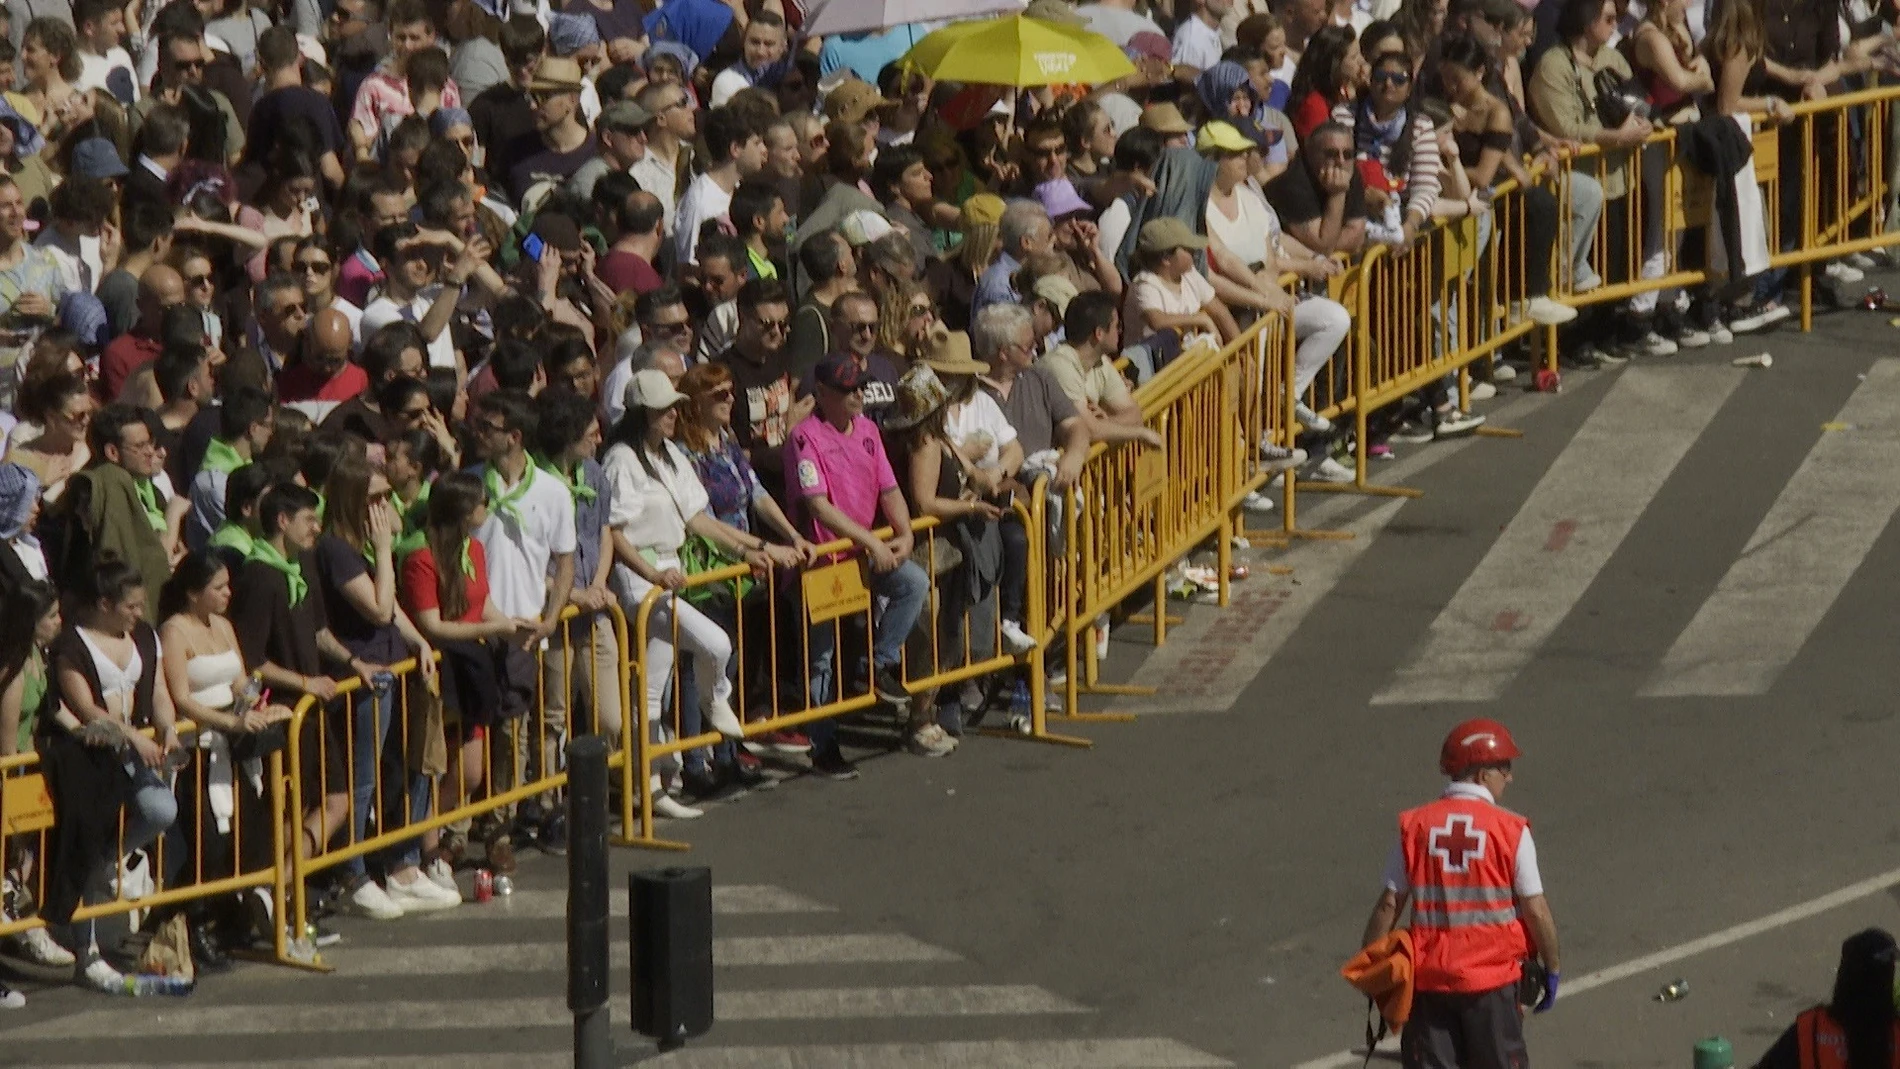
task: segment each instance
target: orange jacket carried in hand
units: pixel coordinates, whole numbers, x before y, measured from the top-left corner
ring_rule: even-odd
[[[1391,1031],[1398,1032],[1409,1018],[1413,997],[1413,945],[1409,931],[1396,929],[1385,937],[1362,950],[1342,967],[1341,974],[1356,989],[1368,996],[1377,1006],[1381,1017]]]

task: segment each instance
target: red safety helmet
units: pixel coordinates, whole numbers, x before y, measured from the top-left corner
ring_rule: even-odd
[[[1461,777],[1474,767],[1504,763],[1520,756],[1521,752],[1507,728],[1495,720],[1479,718],[1465,721],[1455,726],[1446,737],[1441,748],[1440,767],[1444,774],[1454,778]]]

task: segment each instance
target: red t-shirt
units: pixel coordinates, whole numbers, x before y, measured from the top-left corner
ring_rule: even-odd
[[[1310,90],[1303,99],[1297,102],[1289,117],[1298,137],[1303,140],[1317,127],[1331,118],[1332,105],[1322,93],[1317,90]]]
[[[155,360],[161,352],[161,345],[157,340],[144,338],[129,332],[115,339],[106,346],[101,355],[99,383],[100,399],[107,404],[117,400],[131,376],[145,365]]]
[[[402,563],[400,589],[406,610],[413,613],[440,608],[438,589],[438,573],[432,550],[425,546],[407,557]],[[474,574],[465,578],[467,610],[456,622],[475,623],[483,619],[489,592],[485,554],[479,540],[469,539],[469,552]]]
[[[616,293],[631,292],[643,294],[659,289],[665,282],[648,261],[635,254],[621,250],[612,250],[599,260],[596,270],[598,277]]]
[[[342,402],[367,390],[369,383],[366,371],[348,361],[335,376],[325,379],[307,364],[300,361],[283,369],[277,380],[277,399],[284,403],[308,401]]]

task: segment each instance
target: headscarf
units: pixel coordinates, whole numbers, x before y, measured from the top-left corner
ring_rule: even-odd
[[[640,56],[639,63],[643,71],[650,71],[653,60],[662,55],[672,56],[680,63],[684,77],[690,86],[693,74],[700,62],[699,55],[686,45],[678,42],[665,40],[653,40],[646,51]]]
[[[458,126],[468,126],[472,129],[474,124],[470,112],[463,108],[440,107],[429,117],[430,133],[437,138],[444,138],[448,131]]]
[[[27,519],[40,492],[41,484],[37,474],[25,466],[15,463],[0,464],[0,541],[10,541],[24,533]]]
[[[20,158],[37,154],[42,151],[46,144],[45,139],[36,126],[22,115],[7,101],[0,99],[0,122],[5,122],[13,129],[15,139],[14,156]]]
[[[1259,103],[1246,68],[1237,62],[1224,59],[1202,72],[1196,80],[1196,91],[1206,109],[1211,116],[1222,119],[1229,117],[1230,105],[1234,91],[1244,87],[1255,104]]]
[[[547,23],[547,34],[549,50],[553,55],[564,57],[572,56],[588,46],[603,43],[597,22],[592,15],[560,13],[550,14]]]

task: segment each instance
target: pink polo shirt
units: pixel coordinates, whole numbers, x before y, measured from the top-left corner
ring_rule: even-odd
[[[869,530],[878,527],[880,493],[898,486],[878,430],[868,418],[858,415],[847,432],[841,432],[815,413],[794,428],[785,446],[785,471],[796,501],[798,518],[810,539],[820,544],[842,537],[821,524],[803,507],[804,498],[825,497],[847,517]]]

